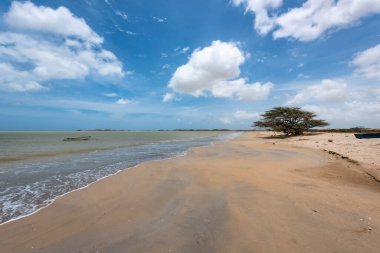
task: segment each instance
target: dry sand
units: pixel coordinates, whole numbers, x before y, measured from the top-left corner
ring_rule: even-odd
[[[93,252],[192,252],[196,253],[209,252],[266,252],[359,252],[374,253],[380,251],[380,184],[364,172],[361,166],[314,149],[294,147],[288,144],[255,137],[257,133],[249,133],[232,141],[216,144],[210,147],[194,148],[185,156],[162,161],[149,162],[122,172],[60,198],[48,207],[28,217],[0,226],[0,252],[52,252],[56,253]]]
[[[323,150],[341,157],[355,161],[361,164],[365,171],[374,177],[375,179],[380,181],[380,139],[376,138],[372,139],[356,139],[353,133],[315,133],[315,134],[299,137],[295,137],[284,140],[285,142],[299,146],[314,148]]]

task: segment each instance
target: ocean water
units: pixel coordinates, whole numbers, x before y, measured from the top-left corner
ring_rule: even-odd
[[[30,214],[49,204],[57,197],[71,191],[85,186],[95,181],[145,161],[167,158],[184,154],[188,148],[208,145],[212,142],[225,140],[235,137],[239,133],[189,131],[189,132],[162,131],[158,132],[83,132],[0,132],[0,223]],[[80,136],[91,136],[90,141],[61,141],[67,137],[78,137]]]

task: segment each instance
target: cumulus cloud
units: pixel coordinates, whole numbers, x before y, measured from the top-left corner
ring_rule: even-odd
[[[299,91],[292,99],[288,101],[288,104],[299,104],[307,102],[312,100],[316,101],[320,101],[335,102],[344,101],[347,97],[347,85],[344,81],[338,80],[334,80],[326,79],[322,80],[320,84],[312,85],[305,88]]]
[[[67,36],[74,36],[95,44],[101,44],[104,39],[94,32],[87,24],[84,19],[76,17],[65,7],[60,7],[56,9],[53,9],[49,7],[35,5],[31,2],[13,2],[9,10],[4,17],[6,23],[13,27],[24,30],[39,31],[47,32]]]
[[[328,107],[321,105],[307,105],[303,106],[303,109],[314,112],[321,118],[326,119],[327,121],[335,123],[336,125],[345,126],[349,126],[347,123],[351,124],[351,126],[355,126],[356,123],[362,125],[366,123],[372,125],[377,126],[380,119],[380,103],[376,102],[364,101],[359,101],[352,101],[346,102],[338,106],[332,107]]]
[[[273,38],[293,38],[302,41],[310,41],[318,38],[328,32],[347,27],[357,23],[364,17],[380,13],[380,2],[376,0],[308,0],[299,7],[293,8],[279,15],[271,14],[271,10],[276,10],[282,5],[282,1],[278,0],[233,0],[234,5],[245,5],[247,10],[255,13],[255,28],[260,34],[264,35],[273,30]]]
[[[244,78],[239,78],[240,74],[240,65],[244,63],[245,59],[245,55],[238,47],[236,43],[230,42],[213,41],[210,46],[196,49],[192,54],[187,64],[180,66],[173,75],[168,85],[174,92],[189,94],[196,97],[210,95],[215,97],[234,98],[239,100],[252,101],[264,99],[268,96],[273,84],[269,83],[262,84],[258,83],[248,84]]]
[[[353,61],[353,64],[356,65],[358,73],[362,74],[368,78],[375,78],[380,79],[380,44],[377,45],[364,51],[358,53]]]
[[[245,6],[247,12],[251,12],[255,14],[255,18],[254,27],[261,35],[265,35],[274,28],[275,22],[274,18],[269,16],[268,11],[275,9],[281,6],[283,2],[282,0],[234,0],[231,2],[237,6],[241,5]]]
[[[33,91],[37,91],[45,89],[42,85],[31,79],[29,74],[28,72],[15,69],[12,65],[7,64],[3,63],[0,63],[0,90],[8,91],[10,90],[18,92]]]
[[[10,9],[4,17],[9,26],[17,31],[0,33],[0,60],[6,63],[0,70],[0,83],[1,89],[11,91],[24,91],[41,89],[46,81],[55,80],[84,78],[91,74],[120,77],[124,76],[122,64],[113,53],[102,48],[103,39],[92,30],[83,19],[75,17],[68,9],[61,7],[57,9],[41,6],[36,6],[29,2],[22,3],[18,2],[13,2]],[[25,29],[29,32],[24,33]]]
[[[291,37],[303,41],[309,41],[318,38],[326,32],[332,29],[340,29],[354,24],[362,18],[373,14],[380,13],[380,2],[377,0],[337,0],[309,0],[300,7],[292,9],[288,12],[279,16],[276,20],[276,22],[279,27],[273,34],[274,38],[278,38]]]
[[[300,89],[287,103],[293,105],[295,104],[306,110],[314,112],[321,118],[327,120],[334,127],[346,127],[360,125],[371,127],[376,127],[380,121],[380,90],[376,82],[365,82],[364,84],[362,79],[350,78],[348,79],[329,79],[320,81],[316,84],[310,85]]]

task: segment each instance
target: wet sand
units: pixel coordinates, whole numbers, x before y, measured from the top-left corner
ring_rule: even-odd
[[[361,166],[318,150],[293,146],[279,142],[274,144],[266,139],[256,138],[257,133],[248,133],[231,141],[216,144],[210,147],[194,148],[185,156],[161,161],[148,162],[95,183],[84,189],[65,195],[46,208],[28,217],[0,226],[0,252],[65,252],[192,252],[196,253],[209,252],[360,252],[380,252],[380,184],[367,174]]]

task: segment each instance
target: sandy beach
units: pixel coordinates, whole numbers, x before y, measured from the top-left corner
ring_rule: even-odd
[[[348,158],[361,164],[363,169],[377,180],[380,181],[380,139],[376,138],[372,139],[356,139],[353,133],[325,133],[321,134],[315,134],[301,137],[297,137],[286,140],[289,144],[323,150],[339,157]]]
[[[159,161],[147,162],[97,182],[85,188],[63,196],[48,207],[30,216],[0,226],[0,252],[8,253],[23,252],[52,252],[56,253],[81,252],[222,252],[293,252],[380,252],[380,183],[367,173],[368,169],[377,170],[379,160],[354,162],[349,159],[359,160],[355,150],[337,153],[348,155],[349,160],[322,150],[328,145],[338,145],[341,140],[336,138],[324,145],[323,139],[333,137],[324,135],[283,140],[264,138],[269,134],[250,132],[233,140],[217,143],[211,146],[191,149],[186,156]],[[367,154],[379,151],[370,148]],[[315,147],[321,141],[323,147]],[[366,143],[360,145],[372,146]]]

